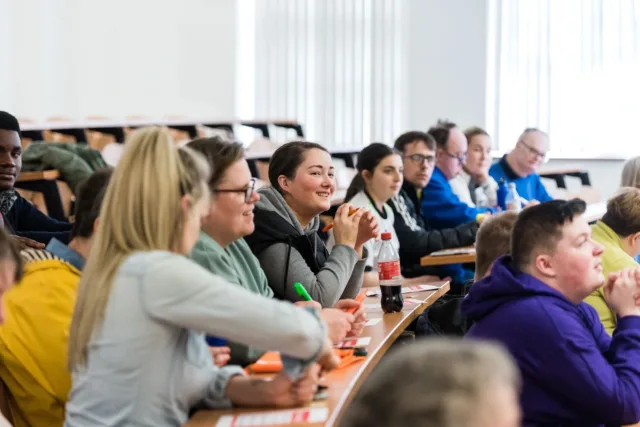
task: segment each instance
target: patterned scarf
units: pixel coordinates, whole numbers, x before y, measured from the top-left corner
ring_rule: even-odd
[[[0,212],[4,216],[6,216],[13,206],[18,197],[16,193],[15,189],[11,189],[0,192]]]

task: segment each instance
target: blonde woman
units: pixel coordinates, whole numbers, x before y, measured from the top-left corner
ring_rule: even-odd
[[[207,182],[209,171],[206,162],[198,155],[184,148],[176,148],[167,130],[159,128],[144,128],[134,134],[113,176],[105,196],[95,243],[81,278],[69,339],[69,365],[74,377],[67,407],[65,426],[177,426],[186,422],[189,412],[196,407],[223,407],[232,405],[269,406],[291,406],[311,401],[317,376],[315,361],[328,370],[337,364],[324,325],[313,308],[300,308],[288,303],[268,299],[227,283],[186,258],[198,237],[200,221],[209,207]],[[270,381],[247,379],[238,366],[214,367],[203,333],[208,333],[248,345],[282,352],[285,372]]]

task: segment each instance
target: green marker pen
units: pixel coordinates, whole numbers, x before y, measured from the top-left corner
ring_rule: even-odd
[[[294,285],[294,289],[295,289],[298,295],[306,301],[312,301],[312,299],[306,290],[301,283],[297,282]]]

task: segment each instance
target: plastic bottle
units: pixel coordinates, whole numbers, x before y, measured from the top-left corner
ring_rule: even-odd
[[[381,234],[382,242],[378,255],[378,267],[379,281],[381,293],[381,304],[382,310],[386,313],[400,312],[403,307],[403,297],[401,292],[402,280],[399,256],[392,243],[392,235],[389,231]]]
[[[520,212],[522,208],[522,205],[520,197],[516,190],[515,183],[508,183],[508,189],[505,201],[506,209],[511,211]]]

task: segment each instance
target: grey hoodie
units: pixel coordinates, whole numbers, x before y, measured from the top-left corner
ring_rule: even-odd
[[[367,255],[363,253],[363,260],[359,260],[354,249],[344,245],[336,245],[327,257],[324,245],[317,233],[320,222],[318,215],[304,229],[280,193],[272,187],[263,187],[258,192],[262,198],[256,203],[254,220],[256,227],[254,233],[245,239],[258,259],[268,279],[269,285],[277,297],[291,301],[301,301],[293,286],[295,282],[300,282],[312,298],[324,307],[332,307],[340,298],[354,298],[358,293],[362,284]],[[306,238],[316,260],[317,266],[309,266],[303,256],[295,247],[290,247],[291,240]]]

